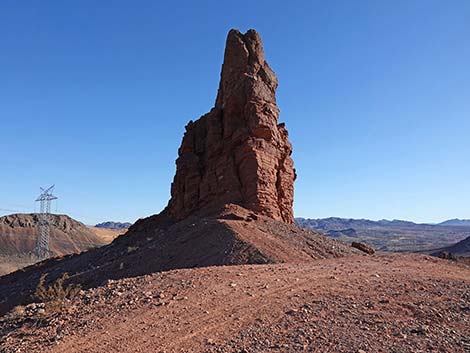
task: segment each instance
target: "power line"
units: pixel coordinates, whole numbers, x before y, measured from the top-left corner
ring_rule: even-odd
[[[22,211],[10,209],[2,208],[0,208],[0,211],[13,212],[22,212]]]

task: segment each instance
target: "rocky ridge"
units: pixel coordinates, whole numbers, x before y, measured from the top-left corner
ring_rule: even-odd
[[[66,215],[62,215],[50,214],[51,222],[50,248],[54,256],[59,256],[71,253],[78,253],[107,243],[82,223],[77,221]],[[0,256],[17,256],[28,253],[34,250],[37,241],[39,216],[38,214],[12,214],[6,216],[0,217]]]

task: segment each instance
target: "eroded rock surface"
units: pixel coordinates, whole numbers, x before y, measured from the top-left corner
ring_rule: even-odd
[[[276,76],[265,60],[261,39],[256,31],[250,29],[245,35],[236,30],[231,30],[228,34],[220,83],[215,105],[210,112],[194,122],[190,121],[186,128],[176,164],[177,169],[171,189],[171,197],[166,211],[175,219],[182,219],[203,208],[231,203],[238,204],[257,213],[288,223],[294,223],[292,206],[294,190],[293,186],[296,176],[291,157],[292,149],[284,124],[278,124],[279,112],[276,102],[275,94],[278,84]]]

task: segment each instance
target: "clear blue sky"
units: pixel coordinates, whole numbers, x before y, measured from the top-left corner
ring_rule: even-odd
[[[32,211],[40,187],[55,183],[59,199],[57,209],[89,224],[104,220],[131,221],[160,211],[167,204],[177,153],[186,122],[209,111],[215,100],[226,35],[230,28],[258,30],[264,42],[266,58],[279,77],[278,103],[295,149],[294,158],[299,177],[296,183],[295,215],[312,218],[333,216],[379,219],[383,218],[433,222],[455,217],[470,219],[470,0],[298,1],[77,1],[35,1],[1,0],[0,5],[0,119],[1,124],[0,213],[10,213],[4,209]]]

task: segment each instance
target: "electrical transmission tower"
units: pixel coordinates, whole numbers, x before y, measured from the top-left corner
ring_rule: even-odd
[[[50,256],[49,244],[50,226],[50,207],[51,201],[58,198],[52,194],[55,185],[53,185],[47,189],[39,188],[41,189],[41,193],[35,201],[40,203],[40,208],[38,228],[38,237],[35,252],[36,255],[39,260],[44,260]]]

